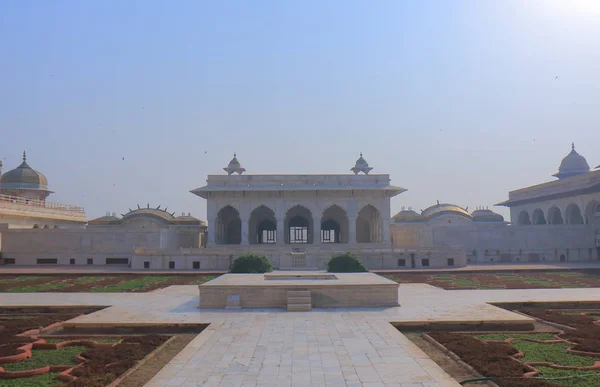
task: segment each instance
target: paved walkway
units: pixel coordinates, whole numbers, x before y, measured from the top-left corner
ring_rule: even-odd
[[[400,285],[399,296],[401,307],[379,308],[316,309],[311,312],[286,312],[282,310],[256,309],[233,311],[197,309],[198,291],[196,286],[174,286],[151,293],[136,294],[57,293],[0,294],[0,306],[17,305],[104,305],[109,308],[69,321],[80,325],[165,323],[182,322],[210,323],[209,327],[200,334],[147,384],[148,387],[179,386],[396,386],[407,387],[460,386],[402,334],[392,326],[390,322],[467,321],[531,321],[524,317],[490,305],[486,302],[548,301],[600,301],[600,289],[480,290],[462,290],[448,291],[423,284]]]

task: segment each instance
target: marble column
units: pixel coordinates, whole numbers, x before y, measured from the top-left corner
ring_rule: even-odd
[[[356,223],[357,217],[348,217],[349,227],[348,243],[352,245],[356,244],[357,243],[356,234]]]
[[[206,246],[208,247],[212,247],[216,245],[216,231],[217,233],[216,226],[216,219],[212,218],[209,218],[208,220],[207,241]]]
[[[384,218],[382,222],[382,227],[383,237],[382,242],[386,245],[391,245],[390,230],[390,221],[388,218]]]
[[[248,237],[249,233],[248,226],[249,228],[249,223],[247,218],[242,218],[241,223],[241,244],[244,245],[249,245],[249,241]]]
[[[315,217],[313,220],[313,239],[312,243],[315,244],[320,244],[322,243],[321,236],[321,217]]]
[[[277,203],[275,214],[276,218],[276,245],[285,245],[285,232],[284,228],[285,216],[283,204],[280,200]]]

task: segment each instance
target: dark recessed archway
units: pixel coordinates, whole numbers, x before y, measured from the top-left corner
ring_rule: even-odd
[[[324,243],[348,243],[348,218],[345,211],[339,205],[332,205],[323,212],[321,226],[321,241]]]
[[[261,205],[252,211],[249,221],[249,244],[272,244],[276,243],[276,233],[277,223],[274,211],[267,206]]]
[[[563,219],[562,214],[559,208],[555,206],[554,206],[549,209],[548,214],[548,223],[553,225],[557,225],[564,224],[564,220]]]
[[[356,221],[356,235],[357,243],[378,243],[382,241],[382,221],[378,210],[373,205],[367,205],[359,211]]]
[[[284,229],[286,230],[285,237],[285,243],[290,244],[309,244],[313,243],[313,222],[312,213],[305,206],[297,205],[287,211],[284,223]]]
[[[531,222],[529,214],[527,211],[521,211],[519,215],[518,222],[519,225],[531,225]]]
[[[238,211],[231,206],[226,206],[218,212],[216,220],[216,229],[215,242],[222,245],[227,244],[241,244],[241,220]]]
[[[547,222],[544,213],[540,208],[534,210],[532,217],[532,223],[535,225],[543,225],[547,224]]]
[[[570,204],[566,209],[565,213],[566,223],[567,224],[584,224],[584,220],[579,207],[575,204]]]

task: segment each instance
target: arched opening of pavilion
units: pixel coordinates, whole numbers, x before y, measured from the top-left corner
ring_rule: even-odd
[[[562,214],[559,208],[555,206],[554,206],[549,209],[548,214],[548,220],[549,224],[556,225],[564,224],[564,220],[563,219]]]
[[[284,223],[284,229],[286,230],[285,241],[286,244],[313,244],[313,222],[312,213],[305,206],[297,205],[287,211]]]
[[[338,205],[332,205],[323,212],[321,224],[321,239],[322,243],[348,243],[348,226],[349,224],[346,212]]]
[[[585,212],[585,218],[586,224],[592,224],[594,220],[594,216],[598,213],[600,212],[600,202],[596,201],[597,200],[592,200],[586,205]]]
[[[252,211],[249,221],[249,244],[275,244],[277,236],[276,234],[277,224],[274,211],[267,206],[261,205]]]
[[[241,219],[237,210],[231,206],[225,206],[218,212],[216,220],[216,232],[215,239],[217,244],[225,245],[230,244],[241,244]]]
[[[534,225],[543,225],[547,224],[547,222],[543,211],[539,208],[538,208],[533,211],[533,216],[532,216]]]
[[[569,224],[584,224],[584,222],[583,217],[579,208],[576,204],[571,204],[567,206],[565,213],[566,219],[566,223]]]
[[[373,205],[367,205],[359,211],[356,221],[356,235],[357,243],[378,243],[382,241],[382,220],[379,212]]]
[[[520,215],[519,213],[518,224],[521,225],[531,225],[531,222],[529,214],[527,211],[521,211]]]

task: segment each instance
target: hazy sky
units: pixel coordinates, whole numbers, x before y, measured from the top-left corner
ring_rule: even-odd
[[[347,1],[47,1],[3,0],[0,9],[0,154],[5,171],[18,165],[26,148],[30,165],[48,176],[52,200],[84,206],[90,218],[148,203],[205,218],[205,201],[188,192],[205,184],[206,174],[220,174],[235,151],[248,173],[348,173],[361,150],[376,173],[390,173],[393,184],[409,189],[392,200],[392,211],[411,205],[417,211],[439,200],[473,208],[506,200],[509,190],[550,180],[573,140],[593,168],[600,163],[600,0]]]

